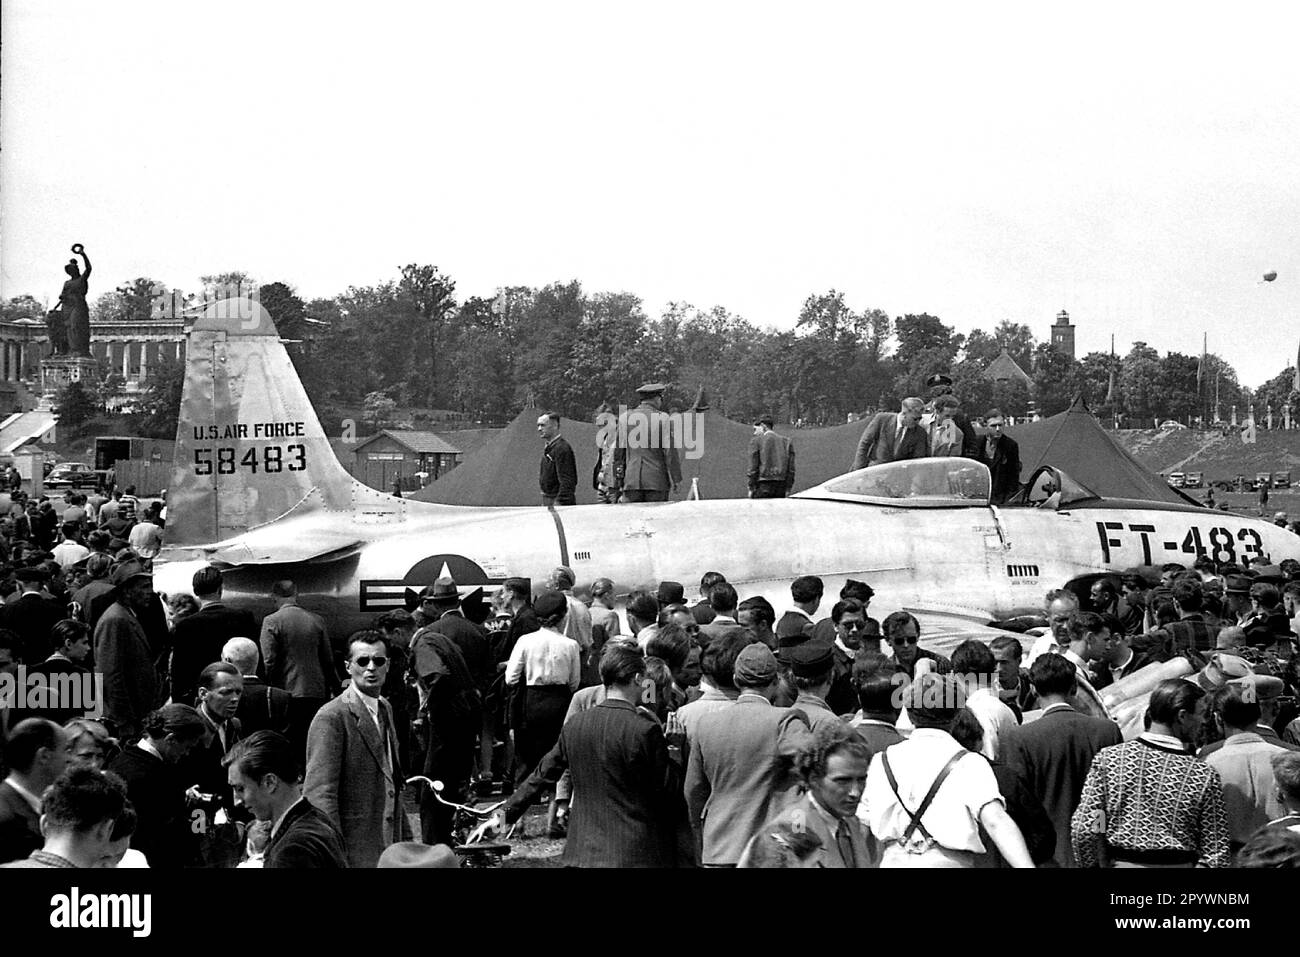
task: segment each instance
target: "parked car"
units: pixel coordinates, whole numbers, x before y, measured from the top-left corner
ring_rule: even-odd
[[[1195,472],[1187,472],[1184,479],[1183,488],[1201,488],[1204,484],[1204,477],[1202,472],[1197,471]]]
[[[1186,429],[1188,427],[1175,420],[1165,420],[1159,424],[1159,429],[1167,431],[1170,431]]]
[[[1276,489],[1289,489],[1291,486],[1291,471],[1280,471],[1272,473],[1272,486]]]
[[[1167,483],[1174,488],[1180,488],[1184,487],[1185,480],[1185,476],[1183,472],[1171,472],[1167,478]]]
[[[48,488],[73,488],[92,487],[97,484],[97,477],[94,469],[85,463],[73,462],[65,462],[56,465],[44,479],[44,485]]]

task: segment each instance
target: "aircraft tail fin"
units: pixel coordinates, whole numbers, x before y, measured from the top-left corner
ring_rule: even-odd
[[[373,509],[375,521],[391,520],[405,513],[402,502],[357,483],[337,459],[267,311],[255,300],[240,298],[211,303],[189,332],[186,369],[171,482],[168,488],[167,545],[199,545],[223,541],[302,509],[328,508],[353,513],[359,505]]]

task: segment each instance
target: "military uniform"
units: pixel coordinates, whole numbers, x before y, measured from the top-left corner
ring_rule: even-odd
[[[659,384],[649,384],[637,389],[643,401],[634,409],[621,415],[615,450],[615,482],[623,491],[622,502],[665,502],[681,481],[681,469],[676,437],[669,416],[652,405],[650,400],[662,394],[666,386]]]

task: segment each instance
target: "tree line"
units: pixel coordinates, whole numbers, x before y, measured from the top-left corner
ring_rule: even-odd
[[[1035,337],[1029,326],[1008,320],[964,335],[927,312],[892,316],[878,308],[853,308],[838,290],[808,296],[789,330],[759,327],[721,305],[706,309],[671,301],[655,316],[630,292],[587,292],[578,281],[501,288],[493,298],[457,297],[455,281],[433,265],[407,264],[390,280],[306,301],[285,281],[255,284],[246,273],[231,272],[202,277],[206,291],[241,283],[256,290],[280,332],[305,387],[328,430],[360,409],[376,410],[377,420],[396,407],[450,410],[468,419],[500,424],[529,404],[588,420],[603,401],[632,401],[636,386],[651,379],[669,383],[665,408],[690,408],[703,388],[710,406],[743,422],[765,412],[809,425],[840,424],[852,414],[892,408],[906,395],[926,395],[926,379],[935,372],[948,372],[967,412],[977,415],[996,405],[1011,416],[1056,414],[1081,394],[1101,420],[1148,428],[1161,419],[1212,422],[1216,394],[1222,419],[1235,404],[1242,418],[1251,402],[1279,410],[1290,394],[1292,368],[1253,392],[1241,386],[1232,367],[1216,355],[1161,354],[1146,342],[1136,342],[1125,356],[1093,351],[1074,361]],[[96,299],[93,319],[145,321],[200,299],[142,276]],[[153,432],[173,425],[183,371],[165,364],[154,370],[141,410]],[[984,370],[1005,350],[1030,377],[1032,389],[1017,381],[991,382]],[[41,308],[31,296],[4,302],[4,318],[15,318]]]

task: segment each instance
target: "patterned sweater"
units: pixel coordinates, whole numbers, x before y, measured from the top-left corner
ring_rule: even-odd
[[[1103,749],[1096,755],[1086,778],[1080,802],[1071,822],[1072,841],[1080,867],[1100,867],[1103,842],[1113,848],[1132,851],[1181,850],[1196,853],[1198,866],[1225,867],[1229,865],[1229,839],[1219,773],[1197,758],[1144,737]]]

